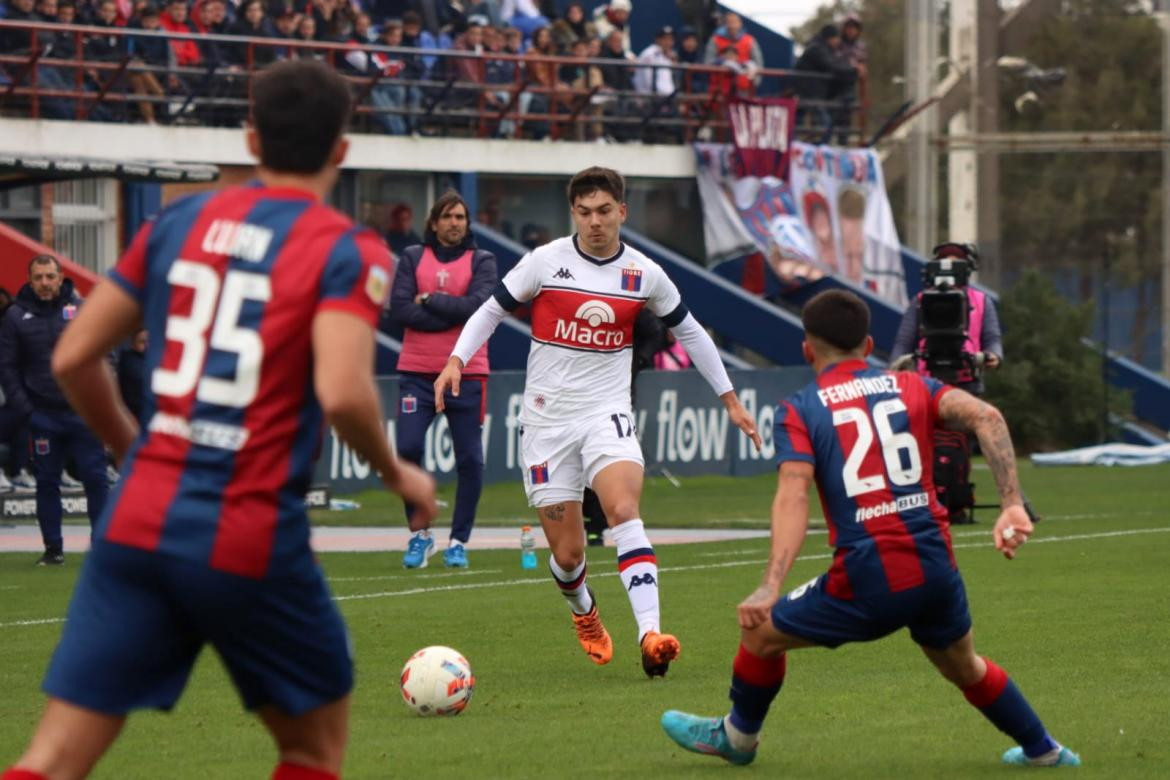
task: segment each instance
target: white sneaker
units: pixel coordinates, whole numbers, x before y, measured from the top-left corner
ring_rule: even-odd
[[[12,483],[6,476],[3,471],[0,471],[0,494],[13,492],[14,488]]]
[[[62,471],[60,482],[62,489],[67,490],[73,490],[78,491],[83,489],[83,484],[66,471]]]
[[[16,492],[21,493],[26,493],[35,492],[37,485],[36,480],[26,469],[22,469],[11,481]]]

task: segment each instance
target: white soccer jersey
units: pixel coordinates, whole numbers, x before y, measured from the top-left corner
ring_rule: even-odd
[[[532,343],[528,359],[522,424],[556,424],[609,408],[629,410],[633,330],[636,316],[645,305],[671,327],[687,316],[679,292],[662,268],[638,251],[623,243],[614,257],[598,261],[579,250],[575,236],[555,240],[527,254],[502,280],[503,290],[497,291],[497,301],[507,310],[531,301]]]

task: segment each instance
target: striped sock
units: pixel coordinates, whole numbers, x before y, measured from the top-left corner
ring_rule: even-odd
[[[614,526],[611,532],[611,537],[615,544],[618,558],[619,575],[627,593],[638,627],[639,644],[648,631],[660,631],[660,620],[657,559],[646,534],[642,519],[633,519]]]
[[[585,615],[593,608],[593,601],[586,584],[586,574],[587,570],[585,558],[573,571],[566,571],[559,566],[551,554],[549,560],[549,568],[557,585],[574,613],[578,615]]]
[[[325,770],[305,766],[283,761],[275,768],[270,780],[339,780],[339,776]]]
[[[1037,757],[1057,748],[1058,744],[1049,736],[1039,718],[1006,672],[992,661],[984,657],[987,667],[984,677],[978,682],[961,690],[968,701],[979,710],[997,728],[1012,738],[1021,746],[1028,757]]]
[[[0,780],[48,780],[47,776],[32,770],[12,767],[6,770],[0,776]]]
[[[753,738],[761,730],[770,705],[782,686],[786,671],[786,654],[768,658],[754,655],[741,644],[734,661],[732,682],[729,695],[732,702],[732,709],[726,720],[738,734]],[[751,748],[750,744],[745,746],[734,745],[737,749],[746,750]],[[732,732],[729,728],[728,733],[730,739]]]

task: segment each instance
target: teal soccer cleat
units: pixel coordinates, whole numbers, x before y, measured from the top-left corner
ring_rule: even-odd
[[[752,762],[756,755],[756,749],[741,751],[732,747],[723,726],[723,718],[710,718],[698,716],[674,710],[664,712],[661,721],[662,729],[680,746],[690,751],[720,757],[733,764],[746,765]]]
[[[449,546],[444,553],[444,566],[451,568],[468,568],[469,564],[465,547],[461,544]]]
[[[1066,747],[1062,746],[1042,756],[1031,758],[1027,757],[1022,748],[1017,746],[1006,751],[1002,757],[1003,762],[1010,765],[1036,767],[1078,767],[1082,764],[1080,757]]]
[[[406,553],[403,558],[403,566],[409,569],[426,568],[429,557],[435,553],[435,543],[432,537],[421,532],[417,532],[411,536]]]

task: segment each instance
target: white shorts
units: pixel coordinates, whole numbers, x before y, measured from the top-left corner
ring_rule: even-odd
[[[622,412],[595,415],[561,425],[523,426],[521,430],[521,462],[526,496],[531,507],[543,507],[567,501],[582,501],[584,487],[591,484],[598,473],[608,465],[621,461],[631,461],[643,466],[644,462],[632,415]]]

